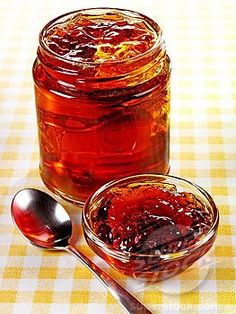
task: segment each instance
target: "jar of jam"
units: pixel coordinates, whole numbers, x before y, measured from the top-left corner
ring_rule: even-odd
[[[73,201],[82,202],[92,193],[106,182],[125,176],[144,172],[167,174],[169,167],[169,155],[170,61],[166,52],[161,29],[153,20],[141,14],[127,10],[104,8],[81,10],[63,15],[49,22],[40,33],[38,53],[33,66],[40,152],[40,172],[42,179],[48,188],[62,197]]]

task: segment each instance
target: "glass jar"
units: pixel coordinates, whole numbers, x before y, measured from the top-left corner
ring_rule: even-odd
[[[46,186],[55,193],[66,199],[78,202],[82,202],[103,184],[111,180],[130,175],[141,173],[154,173],[167,174],[169,167],[169,122],[170,100],[170,61],[166,52],[161,29],[152,19],[136,12],[118,9],[98,8],[77,11],[63,15],[49,22],[40,33],[38,53],[33,67],[40,153],[40,171],[41,177]]]

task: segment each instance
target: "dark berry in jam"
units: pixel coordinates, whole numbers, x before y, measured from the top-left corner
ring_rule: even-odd
[[[112,237],[113,237],[110,226],[106,224],[100,224],[98,228],[98,237],[103,241],[109,244],[112,244],[113,240]]]
[[[93,211],[90,216],[93,230],[98,237],[106,243],[111,245],[114,249],[133,253],[150,254],[165,254],[177,252],[192,245],[208,232],[212,225],[213,215],[206,204],[198,197],[191,193],[178,191],[174,185],[162,183],[154,184],[138,185],[134,187],[124,186],[126,187],[113,188]]]

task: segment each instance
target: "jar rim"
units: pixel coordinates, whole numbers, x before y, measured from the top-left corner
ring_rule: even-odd
[[[126,177],[116,180],[109,182],[101,187],[93,194],[88,198],[84,205],[82,212],[82,223],[85,234],[88,238],[109,255],[123,260],[130,260],[130,258],[157,258],[161,261],[176,260],[190,255],[201,247],[213,238],[216,233],[218,227],[219,221],[219,212],[217,208],[213,199],[208,192],[198,185],[192,182],[180,177],[170,175],[152,174],[148,173],[146,174],[140,174]],[[141,178],[158,179],[170,179],[178,182],[182,182],[186,184],[190,187],[197,189],[205,199],[209,202],[213,215],[213,221],[211,227],[206,234],[194,244],[184,249],[178,251],[174,253],[169,253],[157,255],[158,254],[149,254],[131,253],[126,251],[122,251],[114,249],[111,245],[107,244],[98,238],[96,234],[93,231],[88,222],[86,215],[86,211],[97,196],[104,191],[109,189],[117,184],[127,181],[137,179],[143,179]]]
[[[143,14],[133,10],[117,8],[105,7],[90,7],[92,8],[81,9],[65,13],[53,19],[46,24],[41,31],[39,35],[39,41],[40,47],[42,47],[45,53],[50,57],[69,65],[73,64],[73,66],[84,66],[82,67],[98,66],[103,64],[110,65],[119,65],[119,64],[136,62],[147,56],[151,55],[160,49],[159,48],[163,45],[162,31],[160,27],[154,20]],[[122,60],[116,60],[96,61],[98,62],[90,61],[78,60],[69,59],[57,54],[48,47],[44,40],[44,36],[50,27],[51,27],[61,19],[78,14],[79,13],[83,13],[94,11],[100,11],[109,12],[110,10],[120,12],[125,14],[126,12],[134,17],[143,18],[152,28],[155,33],[158,34],[157,39],[154,43],[149,49],[144,52],[130,58]]]

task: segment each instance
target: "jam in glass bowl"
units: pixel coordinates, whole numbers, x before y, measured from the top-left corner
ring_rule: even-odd
[[[218,209],[210,195],[200,187],[184,179],[166,175],[142,174],[113,181],[105,185],[95,192],[86,202],[83,209],[83,226],[85,237],[91,249],[115,269],[131,277],[153,281],[166,279],[186,269],[207,252],[213,245],[216,235],[219,219]]]

